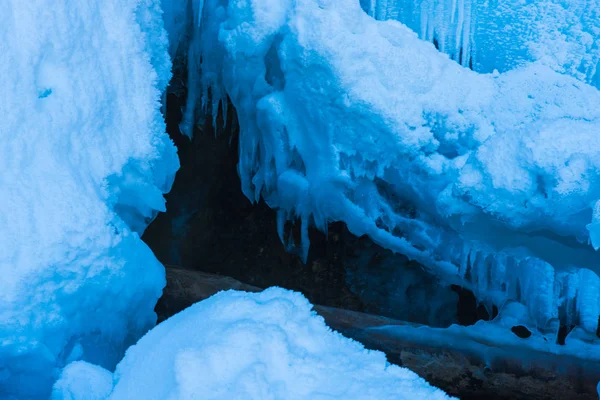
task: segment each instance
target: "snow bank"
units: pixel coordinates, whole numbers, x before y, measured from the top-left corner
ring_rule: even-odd
[[[155,324],[154,305],[164,285],[164,270],[139,237],[146,225],[165,205],[162,193],[169,191],[178,163],[175,149],[165,132],[165,126],[159,110],[161,94],[170,78],[170,63],[159,4],[153,0],[53,1],[51,5],[43,1],[10,0],[2,2],[2,22],[0,26],[0,112],[2,119],[0,126],[0,312],[0,398],[46,398],[60,368],[72,360],[84,359],[112,369],[127,347]]]
[[[594,336],[600,314],[600,257],[594,249],[600,247],[600,141],[596,139],[600,126],[600,94],[597,89],[536,61],[505,73],[478,74],[455,63],[397,21],[377,21],[367,15],[354,0],[298,0],[294,1],[240,0],[195,0],[193,17],[189,68],[202,75],[197,85],[190,81],[191,97],[201,99],[187,108],[210,108],[214,117],[228,95],[236,109],[241,127],[239,169],[244,193],[253,201],[262,196],[278,212],[281,240],[290,241],[283,229],[285,219],[299,219],[302,225],[302,252],[308,254],[308,224],[324,229],[330,221],[344,221],[355,235],[369,235],[378,244],[416,260],[449,282],[471,289],[482,300],[499,306],[510,298],[528,306],[531,327],[555,334],[560,323],[580,325]]]
[[[260,293],[249,293],[232,291],[222,292],[183,311],[157,326],[126,352],[125,358],[120,362],[114,375],[114,390],[108,398],[112,400],[123,399],[274,399],[448,399],[443,392],[430,386],[422,379],[407,369],[388,364],[383,353],[367,350],[359,343],[344,337],[326,326],[323,319],[311,311],[312,305],[300,294],[277,288],[272,288]],[[55,386],[54,399],[86,399],[90,397],[60,397],[76,392],[82,380],[72,370],[85,367],[79,365],[66,368],[60,383]],[[95,372],[93,380],[98,384],[103,382],[102,374]]]

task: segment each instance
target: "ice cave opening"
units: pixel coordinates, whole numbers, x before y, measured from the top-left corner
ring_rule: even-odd
[[[532,328],[517,318],[491,336],[505,336],[505,353],[497,355],[485,349],[473,351],[469,340],[477,342],[487,334],[485,327],[474,334],[461,330],[482,321],[493,321],[499,315],[499,305],[477,297],[472,290],[450,282],[445,282],[419,263],[374,243],[367,235],[354,236],[343,222],[329,223],[325,233],[313,227],[309,229],[310,247],[305,261],[302,255],[300,223],[285,222],[285,243],[278,234],[277,213],[261,199],[254,204],[244,195],[238,170],[239,156],[239,123],[235,107],[229,101],[228,107],[217,107],[218,117],[204,116],[201,122],[193,125],[191,138],[181,130],[187,99],[187,58],[177,57],[174,64],[172,81],[164,98],[167,131],[177,147],[181,166],[171,191],[166,195],[167,211],[158,215],[145,231],[142,237],[167,270],[167,287],[156,308],[159,323],[202,298],[207,274],[234,279],[242,284],[221,287],[248,290],[278,286],[302,292],[313,304],[356,312],[360,315],[388,318],[425,329],[432,328],[432,332],[419,332],[415,340],[418,356],[409,362],[408,366],[448,393],[463,398],[536,398],[535,391],[541,399],[550,392],[587,396],[598,367],[595,362],[584,363],[569,354],[546,358],[535,351],[523,350],[524,355],[519,361],[511,360],[511,353],[532,335]],[[379,339],[364,336],[351,324],[334,328],[372,348],[385,351],[391,362],[406,366],[407,360],[399,357],[398,344],[406,346],[406,338],[398,339],[397,344],[387,348]],[[574,326],[562,324],[552,340],[559,349]],[[433,350],[438,360],[422,349],[436,334],[441,344]],[[174,285],[201,286],[197,297],[185,290],[175,295]],[[557,370],[578,370],[560,384],[547,384],[565,380]],[[536,383],[523,385],[523,379],[543,382],[547,387],[542,392]],[[473,370],[464,367],[468,362],[459,357],[472,357]],[[550,365],[553,372],[538,369],[540,363]],[[449,373],[447,369],[460,364],[460,372]],[[458,349],[457,354],[444,352],[450,347]],[[578,372],[587,368],[585,378]],[[501,380],[510,375],[519,378]],[[492,340],[490,347],[499,345]]]
[[[167,195],[167,211],[158,215],[145,231],[142,238],[166,268],[180,268],[227,276],[258,287],[278,286],[302,292],[312,303],[375,314],[436,327],[447,327],[452,324],[471,325],[480,320],[489,320],[491,314],[498,314],[495,306],[489,310],[477,300],[471,291],[456,285],[446,284],[423,269],[421,265],[376,244],[365,235],[356,238],[342,222],[330,223],[326,234],[312,227],[309,232],[311,243],[306,262],[301,257],[299,224],[286,223],[286,233],[292,240],[283,244],[277,233],[277,214],[262,199],[253,205],[243,194],[237,169],[239,130],[235,108],[229,104],[226,124],[220,106],[216,130],[211,117],[205,118],[203,123],[195,125],[192,139],[179,129],[186,98],[186,63],[180,58],[166,98],[165,114],[168,132],[177,147],[181,165],[171,191]],[[169,316],[161,314],[160,302],[157,309],[160,320]]]

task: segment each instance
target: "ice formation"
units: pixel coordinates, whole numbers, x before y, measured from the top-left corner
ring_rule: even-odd
[[[84,359],[112,369],[128,347],[155,324],[154,305],[164,285],[164,270],[139,236],[152,217],[165,206],[162,194],[168,191],[178,166],[176,151],[166,133],[160,109],[160,97],[170,77],[170,62],[159,2],[152,0],[53,1],[51,5],[43,1],[10,0],[2,2],[0,77],[0,113],[2,117],[0,128],[0,275],[0,397],[4,399],[46,398],[60,369],[73,360]]]
[[[599,1],[561,0],[541,0],[531,1],[509,0],[361,0],[361,5],[372,16],[378,19],[397,19],[418,33],[421,38],[435,43],[441,50],[460,63],[481,72],[491,72],[495,69],[503,72],[530,61],[538,60],[558,71],[572,75],[580,80],[600,86],[600,75],[597,70],[600,59],[600,5]]]
[[[277,288],[271,288],[260,293],[222,292],[183,311],[157,326],[127,351],[125,358],[118,365],[113,378],[114,388],[107,398],[111,400],[128,399],[291,399],[448,399],[446,395],[407,369],[388,364],[383,353],[366,350],[361,344],[330,330],[321,318],[311,311],[312,305],[300,294]],[[79,390],[82,378],[94,383],[92,387],[105,389],[107,372],[90,365],[79,363],[68,366],[54,389],[53,400],[68,400],[89,399],[85,393]]]
[[[366,14],[355,0],[209,0],[192,2],[193,16],[189,66],[199,76],[188,88],[198,103],[188,104],[188,113],[198,108],[212,109],[213,118],[229,96],[236,109],[240,125],[240,150],[239,169],[244,193],[253,201],[262,196],[270,206],[278,210],[281,239],[287,241],[283,230],[285,219],[301,220],[303,253],[308,252],[308,224],[324,229],[330,221],[344,221],[355,235],[368,234],[378,244],[416,260],[449,283],[456,283],[473,291],[481,301],[500,307],[509,301],[525,304],[530,313],[529,326],[554,335],[560,325],[576,325],[594,336],[600,313],[600,257],[596,251],[600,244],[600,142],[597,137],[600,126],[600,92],[583,81],[592,81],[592,73],[575,78],[542,60],[521,65],[502,73],[480,74],[457,64],[396,20],[377,21]],[[598,37],[595,27],[588,25],[594,44]],[[564,33],[568,43],[580,41]],[[593,25],[587,12],[582,21]],[[537,1],[536,7],[552,3]],[[552,19],[550,27],[561,29]]]

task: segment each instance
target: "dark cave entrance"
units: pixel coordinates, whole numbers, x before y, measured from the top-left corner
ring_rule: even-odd
[[[343,223],[331,223],[326,234],[311,228],[309,233],[311,244],[306,265],[297,253],[282,244],[277,233],[276,213],[262,201],[254,205],[243,195],[237,170],[239,129],[234,107],[228,107],[228,116],[218,115],[216,131],[210,118],[205,118],[204,124],[196,125],[191,140],[180,132],[179,126],[186,97],[184,63],[176,63],[174,77],[166,97],[166,115],[167,131],[177,147],[181,165],[170,193],[166,194],[167,212],[159,214],[144,233],[143,239],[166,268],[179,268],[231,277],[257,287],[279,286],[301,292],[314,304],[364,312],[436,327],[446,327],[452,324],[470,325],[481,319],[488,320],[490,315],[468,290],[443,284],[424,270],[420,265],[375,244],[369,238],[353,236]],[[162,309],[159,301],[157,311],[160,320],[170,317],[173,310]],[[299,227],[290,223],[286,227],[294,237],[299,237]]]
[[[219,114],[216,134],[210,117],[202,126],[196,126],[192,140],[179,133],[179,125],[186,96],[173,91],[167,94],[167,130],[178,148],[181,166],[171,192],[166,195],[168,212],[160,214],[146,230],[143,239],[167,268],[175,266],[181,268],[228,276],[258,287],[280,286],[302,292],[314,303],[361,311],[363,307],[358,297],[349,290],[343,265],[344,260],[352,254],[344,239],[348,235],[343,224],[333,224],[327,236],[315,230],[310,233],[312,244],[307,263],[303,264],[297,255],[287,251],[277,235],[275,212],[263,202],[254,205],[243,195],[237,170],[238,134],[235,112],[231,106],[227,124],[223,129],[223,116]]]

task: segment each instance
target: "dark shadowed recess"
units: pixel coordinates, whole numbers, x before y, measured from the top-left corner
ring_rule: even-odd
[[[185,100],[185,76],[176,72],[168,93],[166,110],[167,130],[178,149],[181,166],[170,193],[166,195],[168,212],[161,213],[147,229],[143,238],[164,265],[230,276],[248,284],[260,287],[278,286],[302,292],[312,303],[382,315],[433,326],[445,327],[453,323],[472,324],[484,315],[472,296],[458,295],[456,288],[439,284],[436,278],[425,272],[420,265],[380,247],[366,237],[356,237],[349,232],[343,223],[331,223],[327,234],[311,228],[309,235],[311,242],[307,263],[303,263],[296,252],[286,250],[277,233],[275,212],[263,202],[254,205],[243,195],[237,170],[238,154],[238,126],[234,108],[230,106],[225,126],[222,115],[218,116],[216,133],[210,117],[196,127],[191,140],[180,133],[179,124]],[[299,243],[299,226],[288,223],[286,227]]]
[[[218,119],[218,128],[215,134],[210,120],[196,128],[191,141],[180,133],[178,126],[184,101],[180,85],[173,85],[181,91],[172,90],[167,96],[167,129],[178,148],[181,165],[171,192],[167,196],[167,212],[159,215],[142,237],[165,267],[173,266],[230,276],[252,285],[263,287],[276,285],[303,292],[312,302],[362,311],[363,306],[358,297],[349,290],[343,265],[345,258],[351,257],[349,244],[345,241],[349,235],[342,224],[333,224],[327,236],[315,230],[310,233],[312,244],[307,264],[303,264],[298,256],[285,250],[277,234],[275,213],[262,202],[253,205],[242,193],[240,180],[237,171],[237,142],[238,130],[233,107],[227,117],[228,123],[224,129],[221,114]]]
[[[166,113],[167,131],[177,147],[181,165],[170,193],[166,195],[168,212],[159,214],[145,232],[143,239],[166,267],[172,266],[228,276],[258,287],[278,286],[302,292],[312,303],[371,313],[436,327],[446,327],[452,324],[470,325],[481,319],[488,320],[498,310],[487,310],[477,302],[471,292],[456,286],[443,285],[418,264],[375,244],[367,236],[357,237],[349,232],[343,223],[331,223],[327,234],[311,228],[309,234],[311,242],[307,263],[303,263],[297,253],[288,249],[280,242],[276,226],[276,213],[263,202],[254,205],[243,195],[237,169],[239,128],[234,108],[230,106],[225,125],[222,114],[218,116],[216,131],[210,117],[196,126],[192,140],[181,134],[179,127],[186,96],[186,79],[185,62],[175,62],[175,71],[166,99]],[[299,226],[288,223],[286,227],[299,243]],[[169,317],[160,313],[160,303],[157,310],[161,318]]]

